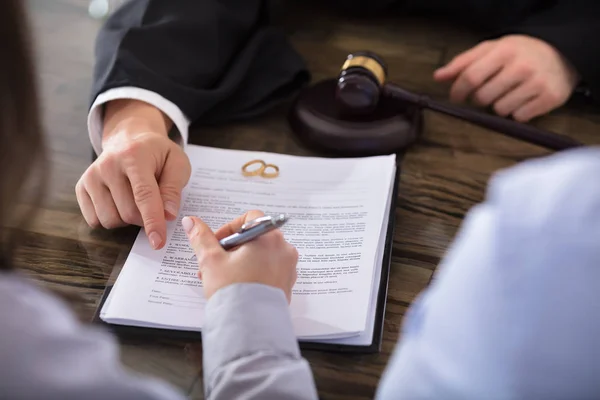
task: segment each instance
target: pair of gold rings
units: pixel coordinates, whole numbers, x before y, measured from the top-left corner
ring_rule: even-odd
[[[279,174],[279,167],[273,164],[268,164],[262,160],[257,159],[245,163],[242,167],[242,174],[247,177],[254,176],[260,176],[264,178],[276,178]],[[259,164],[258,168],[252,169],[248,168],[256,164]]]

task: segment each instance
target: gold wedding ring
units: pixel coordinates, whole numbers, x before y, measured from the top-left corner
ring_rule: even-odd
[[[268,164],[262,160],[256,159],[245,163],[242,167],[242,174],[247,177],[254,176],[260,176],[264,178],[276,178],[279,174],[279,167],[273,164]],[[255,169],[250,169],[248,168],[256,164],[260,166]],[[274,170],[271,172],[266,172],[270,169]]]
[[[278,176],[279,174],[279,167],[275,165],[271,164],[266,164],[261,174],[262,177],[267,178],[274,178]],[[273,172],[268,172],[266,171],[270,168],[274,170]]]
[[[261,174],[264,170],[266,166],[266,163],[262,160],[253,160],[246,163],[242,166],[242,172],[244,176],[256,176]],[[260,167],[256,169],[250,170],[247,168],[255,164],[260,164]]]

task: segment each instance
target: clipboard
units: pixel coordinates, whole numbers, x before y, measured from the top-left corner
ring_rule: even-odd
[[[394,236],[395,232],[395,211],[397,204],[398,189],[401,172],[401,155],[397,155],[396,160],[396,168],[393,185],[391,192],[389,216],[383,251],[381,274],[378,289],[376,305],[374,330],[371,343],[367,345],[354,345],[331,343],[325,343],[305,341],[299,341],[300,350],[310,350],[341,353],[371,354],[380,352],[383,340],[386,306]],[[198,331],[185,331],[169,329],[140,327],[112,324],[107,323],[100,318],[100,312],[112,289],[113,285],[107,286],[96,309],[92,322],[105,328],[121,339],[141,339],[146,338],[192,342],[201,342],[202,334]]]

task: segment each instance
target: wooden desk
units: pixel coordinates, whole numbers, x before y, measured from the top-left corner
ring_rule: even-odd
[[[442,116],[426,113],[423,141],[405,156],[396,212],[396,229],[384,334],[385,343],[380,354],[356,356],[309,352],[305,354],[312,366],[322,399],[371,399],[380,376],[397,340],[404,313],[415,296],[428,284],[437,265],[455,235],[466,212],[484,197],[486,182],[493,172],[525,159],[547,154],[545,150]],[[74,192],[75,184],[90,162],[90,146],[86,125],[93,60],[93,44],[99,24],[87,16],[86,2],[73,0],[30,0],[36,35],[46,125],[53,169],[50,192],[34,226],[25,233],[26,243],[17,263],[50,287],[71,289],[82,297],[77,311],[82,319],[89,321],[114,267],[124,261],[136,233],[133,228],[110,232],[89,230],[80,215]],[[455,54],[476,42],[473,36],[438,24],[428,24],[399,17],[359,22],[334,18],[332,22],[325,22],[325,16],[313,13],[305,23],[291,21],[286,25],[293,43],[306,58],[316,79],[334,76],[347,53],[360,49],[375,49],[388,60],[391,80],[402,83],[409,89],[425,92],[440,98],[445,96],[447,88],[433,82],[432,72]],[[193,398],[202,398],[201,349],[189,343],[129,340],[122,344],[122,361],[135,370],[165,379]],[[294,142],[281,108],[257,120],[196,132],[196,143],[218,146],[299,154],[310,154]],[[572,135],[588,144],[597,143],[600,136],[600,117],[589,113],[564,109],[536,122],[549,129]],[[301,21],[302,13],[294,13],[297,21]]]

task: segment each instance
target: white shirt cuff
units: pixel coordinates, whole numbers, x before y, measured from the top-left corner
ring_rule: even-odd
[[[102,151],[103,115],[103,105],[110,101],[120,99],[132,99],[142,101],[152,105],[160,110],[169,117],[177,129],[179,134],[179,140],[181,145],[186,145],[188,137],[189,120],[175,104],[156,93],[151,91],[135,87],[122,87],[109,90],[100,94],[96,99],[90,109],[88,116],[88,130],[91,143],[96,154],[99,155]]]

